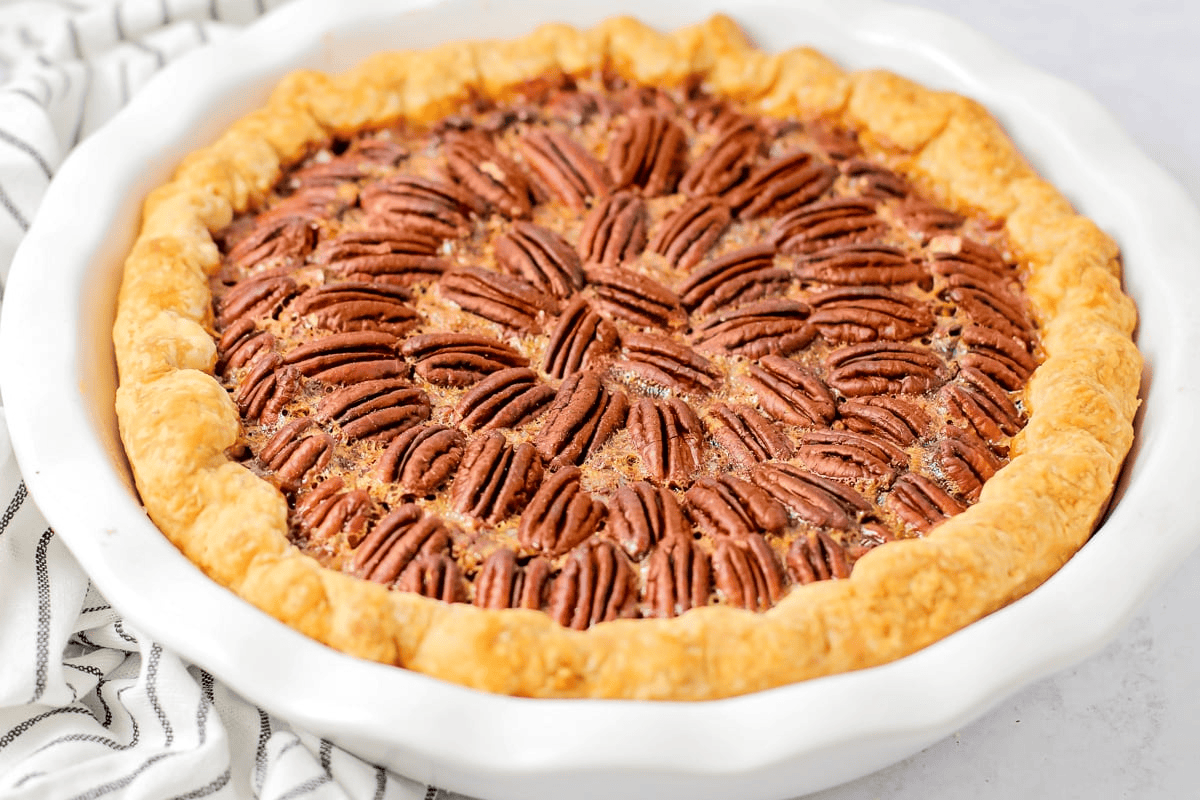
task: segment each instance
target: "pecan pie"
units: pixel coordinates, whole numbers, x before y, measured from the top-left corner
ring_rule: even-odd
[[[731,695],[897,659],[1036,588],[1084,543],[1103,510],[1131,440],[1141,363],[1131,338],[1136,312],[1121,290],[1117,247],[1030,169],[979,105],[881,72],[846,74],[813,50],[757,52],[726,17],[668,35],[619,18],[586,32],[550,25],[518,41],[457,43],[426,52],[381,54],[336,79],[312,72],[289,75],[266,106],[190,157],[147,201],[142,231],[127,262],[114,334],[121,380],[117,403],[123,438],[146,508],[165,533],[210,576],[299,630],[349,652],[491,691],[528,695],[699,699]]]

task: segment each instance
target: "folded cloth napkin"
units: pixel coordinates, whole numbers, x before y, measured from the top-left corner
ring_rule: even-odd
[[[390,773],[295,727],[242,699],[207,673],[138,633],[107,603],[37,509],[21,478],[4,425],[0,425],[0,710],[0,798],[256,798],[279,800],[298,798],[452,798],[452,794]],[[0,280],[6,278],[12,257],[56,169],[71,149],[120,109],[145,81],[171,60],[211,40],[230,35],[268,10],[266,0],[140,0],[76,2],[36,0],[0,6]]]

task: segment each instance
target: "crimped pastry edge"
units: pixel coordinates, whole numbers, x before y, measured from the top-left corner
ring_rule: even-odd
[[[426,51],[378,54],[338,77],[303,71],[286,76],[265,107],[236,122],[217,142],[186,157],[172,180],[146,198],[140,234],[127,260],[113,333],[120,379],[116,402],[121,433],[143,501],[158,527],[214,580],[291,626],[339,650],[484,690],[524,696],[711,699],[888,662],[927,645],[1029,592],[1051,575],[1087,540],[1108,498],[1132,438],[1142,360],[1131,339],[1137,312],[1121,290],[1118,247],[1032,170],[985,109],[964,97],[929,90],[885,71],[847,73],[808,47],[772,55],[753,49],[732,19],[717,15],[698,25],[663,35],[630,18],[613,18],[588,31],[548,24],[515,41],[455,42]],[[584,72],[602,65],[636,81],[671,85],[700,74],[712,91],[747,102],[768,114],[824,116],[859,129],[866,150],[883,154],[948,207],[979,210],[1003,221],[1008,239],[1029,270],[1027,290],[1042,331],[1045,359],[1025,389],[1029,423],[1012,443],[1013,460],[986,484],[979,502],[923,539],[890,543],[863,556],[849,579],[797,587],[775,608],[760,614],[723,607],[704,607],[672,620],[622,620],[570,632],[538,612],[482,610],[401,593],[325,569],[287,543],[286,503],[278,491],[223,455],[239,432],[237,410],[212,375],[215,353],[207,277],[220,263],[211,234],[271,189],[284,166],[302,157],[312,141],[405,117],[429,121],[453,110],[470,91],[493,96],[546,71]]]

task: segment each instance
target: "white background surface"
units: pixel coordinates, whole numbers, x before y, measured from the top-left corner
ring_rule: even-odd
[[[918,799],[997,800],[1055,798],[1135,798],[1139,800],[1169,800],[1200,797],[1200,587],[1200,553],[1196,553],[1151,597],[1117,640],[1082,664],[1029,687],[957,733],[900,764],[845,785],[811,796],[813,800]],[[1027,63],[1073,83],[1094,95],[1152,159],[1170,172],[1200,203],[1200,3],[1190,0],[1048,0],[916,0],[910,4],[952,15],[1000,44]]]

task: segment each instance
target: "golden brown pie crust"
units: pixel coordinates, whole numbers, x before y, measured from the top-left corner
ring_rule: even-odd
[[[913,652],[1024,595],[1048,578],[1086,541],[1104,508],[1133,435],[1142,360],[1131,339],[1137,311],[1121,290],[1117,245],[1033,171],[985,109],[965,97],[928,90],[886,71],[844,72],[817,51],[801,48],[774,55],[755,50],[732,20],[718,15],[698,25],[664,35],[628,18],[613,18],[586,32],[551,24],[515,41],[455,42],[428,51],[379,54],[342,76],[300,72],[287,76],[264,107],[237,122],[215,143],[186,157],[171,182],[155,190],[145,202],[141,232],[126,263],[113,335],[121,380],[116,400],[121,432],[141,496],[154,522],[210,577],[294,628],[334,648],[484,690],[526,696],[706,699],[735,695],[886,662]],[[285,167],[304,157],[313,143],[400,118],[429,123],[454,110],[470,95],[503,98],[511,88],[549,72],[584,73],[603,68],[640,83],[670,87],[700,75],[709,91],[775,116],[820,117],[857,130],[866,152],[882,156],[946,207],[1001,219],[1014,253],[1028,268],[1027,292],[1041,331],[1045,359],[1024,391],[1029,423],[1011,444],[1011,462],[986,483],[979,502],[922,538],[891,542],[863,556],[849,579],[798,586],[774,608],[761,614],[712,605],[669,620],[618,620],[581,632],[564,629],[540,611],[490,610],[426,599],[323,568],[288,542],[287,503],[279,491],[225,454],[239,440],[239,412],[212,374],[216,358],[209,279],[222,260],[211,235],[270,192]]]

